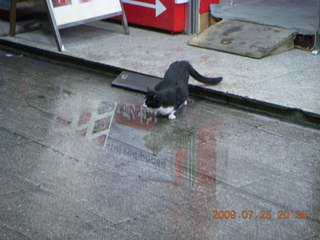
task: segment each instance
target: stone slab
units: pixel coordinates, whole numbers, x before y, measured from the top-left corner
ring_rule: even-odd
[[[224,20],[210,27],[189,41],[189,44],[194,46],[216,50],[259,59],[272,54],[281,52],[292,49],[294,47],[293,42],[295,35],[295,31],[257,24],[239,21]]]
[[[217,18],[250,22],[267,25],[296,30],[300,34],[305,34],[307,35],[314,34],[315,30],[315,21],[317,14],[317,0],[297,0],[293,1],[281,0],[270,0],[266,1],[262,0],[234,0],[236,1],[229,0],[221,2],[219,6],[214,4],[210,5],[212,15]]]

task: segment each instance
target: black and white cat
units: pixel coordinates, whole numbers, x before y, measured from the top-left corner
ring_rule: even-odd
[[[220,77],[212,78],[206,77],[200,74],[193,68],[189,62],[185,61],[176,61],[171,64],[166,72],[162,81],[156,85],[154,91],[148,88],[144,104],[143,106],[156,113],[164,116],[168,116],[169,119],[173,120],[176,118],[175,113],[181,106],[187,104],[187,99],[189,95],[188,81],[190,75],[195,79],[200,82],[207,84],[217,84],[224,78]]]

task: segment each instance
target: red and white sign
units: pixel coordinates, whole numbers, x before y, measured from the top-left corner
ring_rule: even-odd
[[[155,9],[155,16],[157,17],[165,11],[166,11],[167,8],[164,6],[160,0],[155,0],[155,3],[153,4],[142,2],[134,0],[124,0],[121,2],[137,6],[148,8]]]
[[[186,0],[129,0],[122,0],[127,18],[129,23],[152,27],[160,29],[167,30],[173,32],[183,32],[185,23],[185,16]]]
[[[128,22],[131,23],[155,28],[165,30],[172,32],[183,32],[185,29],[185,20],[187,12],[187,5],[191,0],[122,0],[127,18]],[[210,4],[218,4],[220,0],[201,0],[200,3],[199,15],[210,11]]]

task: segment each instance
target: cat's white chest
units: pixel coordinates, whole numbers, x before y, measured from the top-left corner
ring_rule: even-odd
[[[170,115],[173,111],[174,113],[174,107],[159,107],[161,108],[157,109],[156,113],[164,116],[166,115]]]

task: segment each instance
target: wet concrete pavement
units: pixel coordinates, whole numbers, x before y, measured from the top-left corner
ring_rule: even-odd
[[[205,100],[190,98],[189,104],[178,113],[175,122],[165,118],[147,117],[141,105],[143,101],[143,95],[111,87],[110,83],[115,76],[75,69],[11,54],[0,52],[0,235],[0,239],[188,239],[299,239],[312,240],[320,238],[320,132],[315,130],[213,104]]]

